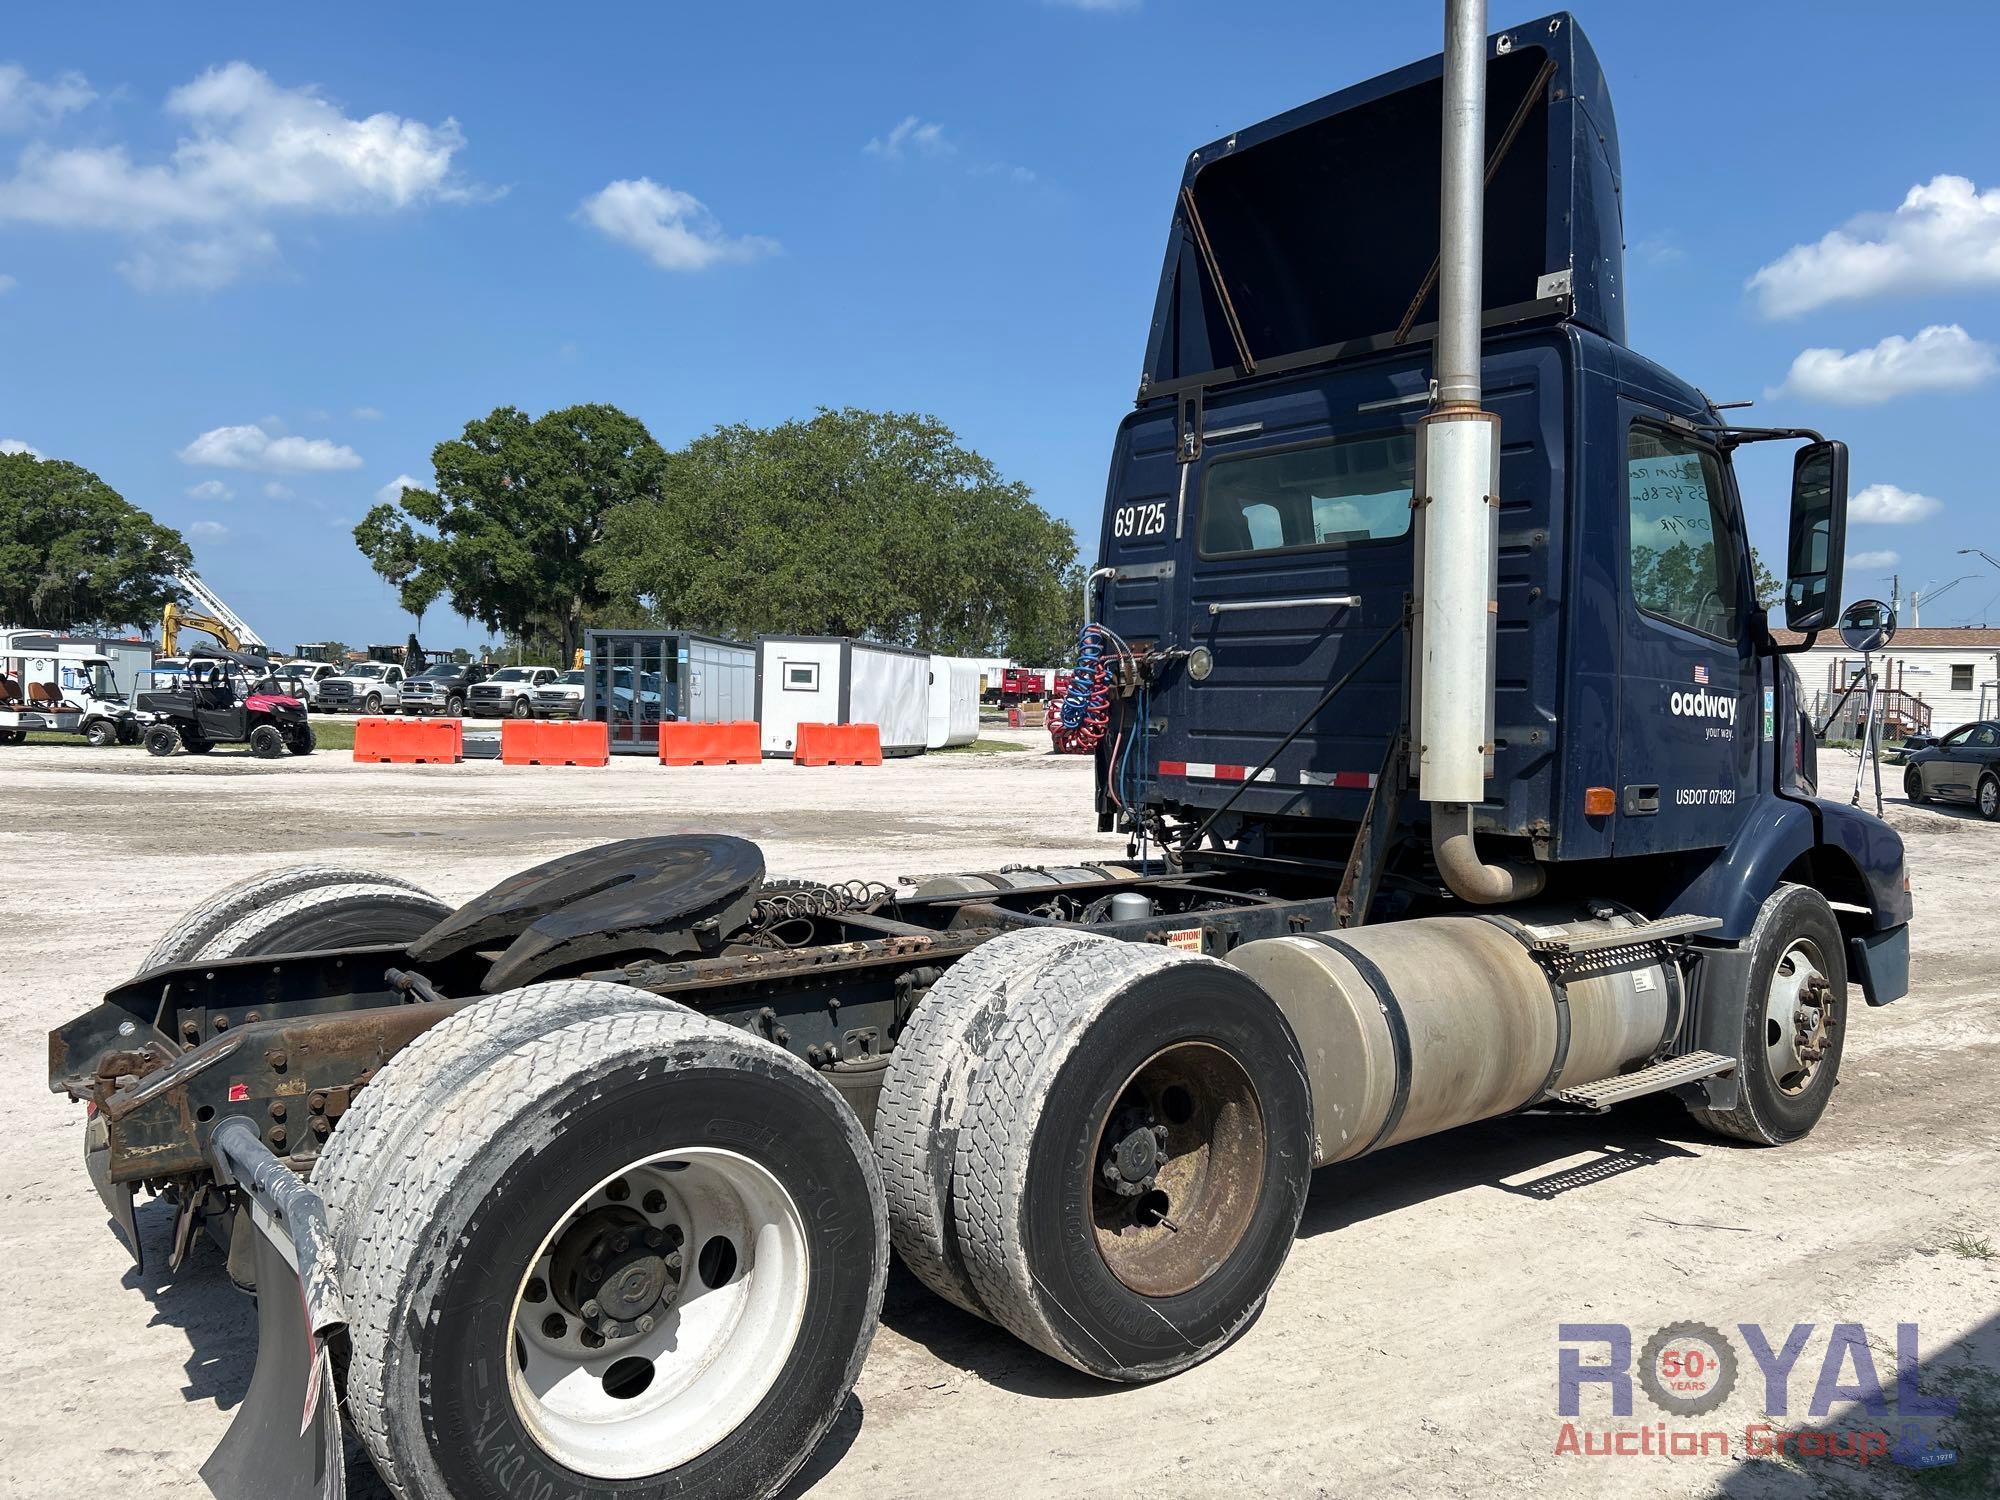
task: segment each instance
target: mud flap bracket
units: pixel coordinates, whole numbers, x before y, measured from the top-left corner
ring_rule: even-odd
[[[328,1340],[346,1324],[323,1201],[264,1146],[253,1125],[234,1118],[216,1128],[209,1156],[219,1182],[240,1189],[250,1207],[258,1290],[258,1355],[250,1385],[225,1436],[200,1472],[217,1500],[345,1500],[344,1448]]]

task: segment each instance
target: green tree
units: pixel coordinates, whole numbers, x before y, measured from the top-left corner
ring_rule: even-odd
[[[21,454],[0,455],[0,622],[49,629],[88,624],[115,626],[148,621],[180,593],[172,572],[192,564],[191,552],[179,533],[132,505],[95,474],[73,463]]]
[[[1055,656],[1074,631],[1074,532],[1036,505],[1027,486],[1003,479],[989,459],[963,446],[947,426],[926,415],[823,409],[812,418],[763,429],[738,424],[717,428],[667,457],[659,495],[611,514],[596,556],[610,597],[647,608],[661,622],[747,637],[764,632],[867,636],[944,652],[982,654],[1000,650]]]
[[[1751,554],[1754,593],[1758,604],[1767,609],[1776,607],[1783,597],[1784,587],[1782,581],[1776,577],[1753,547]]]
[[[438,444],[432,453],[436,490],[406,488],[397,502],[374,506],[354,530],[356,543],[380,576],[397,588],[403,606],[419,616],[435,600],[449,594],[456,612],[511,637],[551,636],[565,661],[580,642],[587,614],[607,601],[592,551],[604,539],[607,520],[628,504],[657,496],[666,456],[642,423],[609,405],[580,405],[533,417],[507,406],[466,424],[461,437]]]

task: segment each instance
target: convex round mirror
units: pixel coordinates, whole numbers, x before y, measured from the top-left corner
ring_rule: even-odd
[[[1849,604],[1840,617],[1839,631],[1844,644],[1851,650],[1866,653],[1883,649],[1893,640],[1896,628],[1895,613],[1889,605],[1879,600],[1865,599]]]

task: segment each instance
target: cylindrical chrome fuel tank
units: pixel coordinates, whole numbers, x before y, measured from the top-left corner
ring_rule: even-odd
[[[1611,1077],[1651,1058],[1678,1020],[1679,974],[1670,972],[1657,945],[1578,957],[1553,967],[1530,951],[1530,944],[1574,935],[1600,937],[1611,927],[1637,924],[1625,915],[1576,921],[1538,910],[1529,921],[1517,914],[1437,917],[1255,941],[1237,948],[1228,959],[1260,982],[1285,1012],[1302,1044],[1314,1101],[1316,1164],[1321,1165],[1522,1108],[1555,1089]]]

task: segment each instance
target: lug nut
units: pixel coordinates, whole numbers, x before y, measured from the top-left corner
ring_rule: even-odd
[[[582,1310],[583,1316],[588,1320],[594,1320],[600,1316],[601,1310],[599,1305],[595,1300],[585,1301]]]
[[[580,1341],[587,1348],[594,1349],[601,1348],[605,1342],[604,1337],[593,1329],[585,1328],[580,1332]]]
[[[651,1249],[661,1249],[665,1243],[665,1235],[660,1229],[649,1229],[644,1237],[646,1246]]]
[[[644,1314],[637,1321],[637,1328],[640,1333],[650,1333],[656,1325],[656,1319],[650,1314]]]
[[[625,1234],[619,1234],[612,1240],[612,1251],[617,1254],[621,1254],[630,1249],[630,1236]]]
[[[1102,1175],[1107,1182],[1115,1183],[1119,1178],[1120,1174],[1115,1162],[1107,1159],[1102,1166]]]

